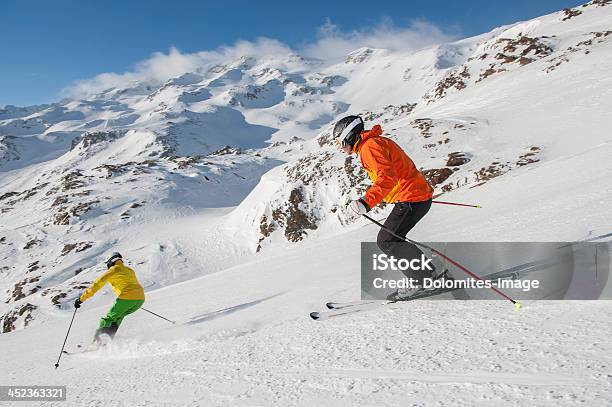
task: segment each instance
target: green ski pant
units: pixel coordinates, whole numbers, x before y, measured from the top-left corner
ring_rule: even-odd
[[[110,327],[113,323],[114,325],[119,326],[125,316],[130,314],[136,311],[144,304],[144,300],[133,300],[117,299],[105,317],[101,318],[99,327],[102,328]]]

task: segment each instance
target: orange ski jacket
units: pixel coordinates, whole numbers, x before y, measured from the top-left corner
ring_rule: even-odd
[[[367,191],[364,198],[369,207],[373,208],[384,200],[388,203],[405,202],[422,202],[432,198],[433,189],[423,175],[404,151],[392,140],[382,136],[382,129],[380,125],[376,125],[369,131],[365,131],[361,133],[362,140],[355,147],[355,151],[359,154],[362,165],[367,172],[373,184]]]

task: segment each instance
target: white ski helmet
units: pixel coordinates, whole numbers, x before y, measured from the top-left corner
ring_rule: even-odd
[[[340,142],[342,146],[350,146],[353,148],[357,142],[361,141],[361,134],[364,130],[364,122],[360,116],[348,116],[339,120],[336,124],[333,131],[334,138]]]
[[[113,252],[110,257],[105,261],[107,268],[109,268],[109,269],[114,265],[117,260],[122,260],[122,256],[120,253],[116,252]]]

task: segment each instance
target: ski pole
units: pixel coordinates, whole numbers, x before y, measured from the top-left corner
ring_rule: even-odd
[[[480,281],[484,281],[482,278],[472,272],[462,265],[456,261],[445,255],[439,251],[423,243],[418,242],[413,240],[406,237],[402,237],[398,235],[389,229],[379,222],[364,213],[363,216],[389,233],[397,238],[402,240],[430,250],[434,253],[448,261],[457,267],[470,276]],[[489,288],[502,297],[514,304],[517,310],[521,308],[522,304],[518,301],[514,300],[496,288],[491,286]]]
[[[467,204],[450,202],[433,200],[432,203],[449,205],[458,206],[470,207],[475,208],[482,208],[482,206],[478,205]]]
[[[58,359],[55,365],[54,365],[56,369],[59,367],[59,363],[64,350],[65,345],[67,341],[68,336],[76,314],[77,310],[77,308],[76,307],[72,316],[71,320],[65,339],[63,343],[61,351],[60,351]]]
[[[147,312],[160,318],[172,323],[172,324],[176,324],[176,322],[168,319],[151,311],[144,308],[141,308],[142,310]]]

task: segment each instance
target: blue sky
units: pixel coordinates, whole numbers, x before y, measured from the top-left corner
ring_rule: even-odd
[[[154,52],[168,53],[172,46],[184,54],[217,49],[222,46],[231,46],[240,40],[255,41],[259,36],[274,39],[297,51],[309,49],[312,54],[320,51],[321,36],[337,36],[360,47],[359,41],[366,41],[369,32],[383,27],[386,32],[417,34],[398,38],[416,42],[439,39],[465,37],[486,32],[497,26],[531,18],[583,3],[583,1],[541,0],[435,1],[335,1],[329,0],[289,1],[166,1],[14,0],[1,0],[0,5],[0,106],[7,104],[25,105],[58,101],[66,89],[77,81],[90,78],[103,73],[132,71],[137,63],[149,59]]]

